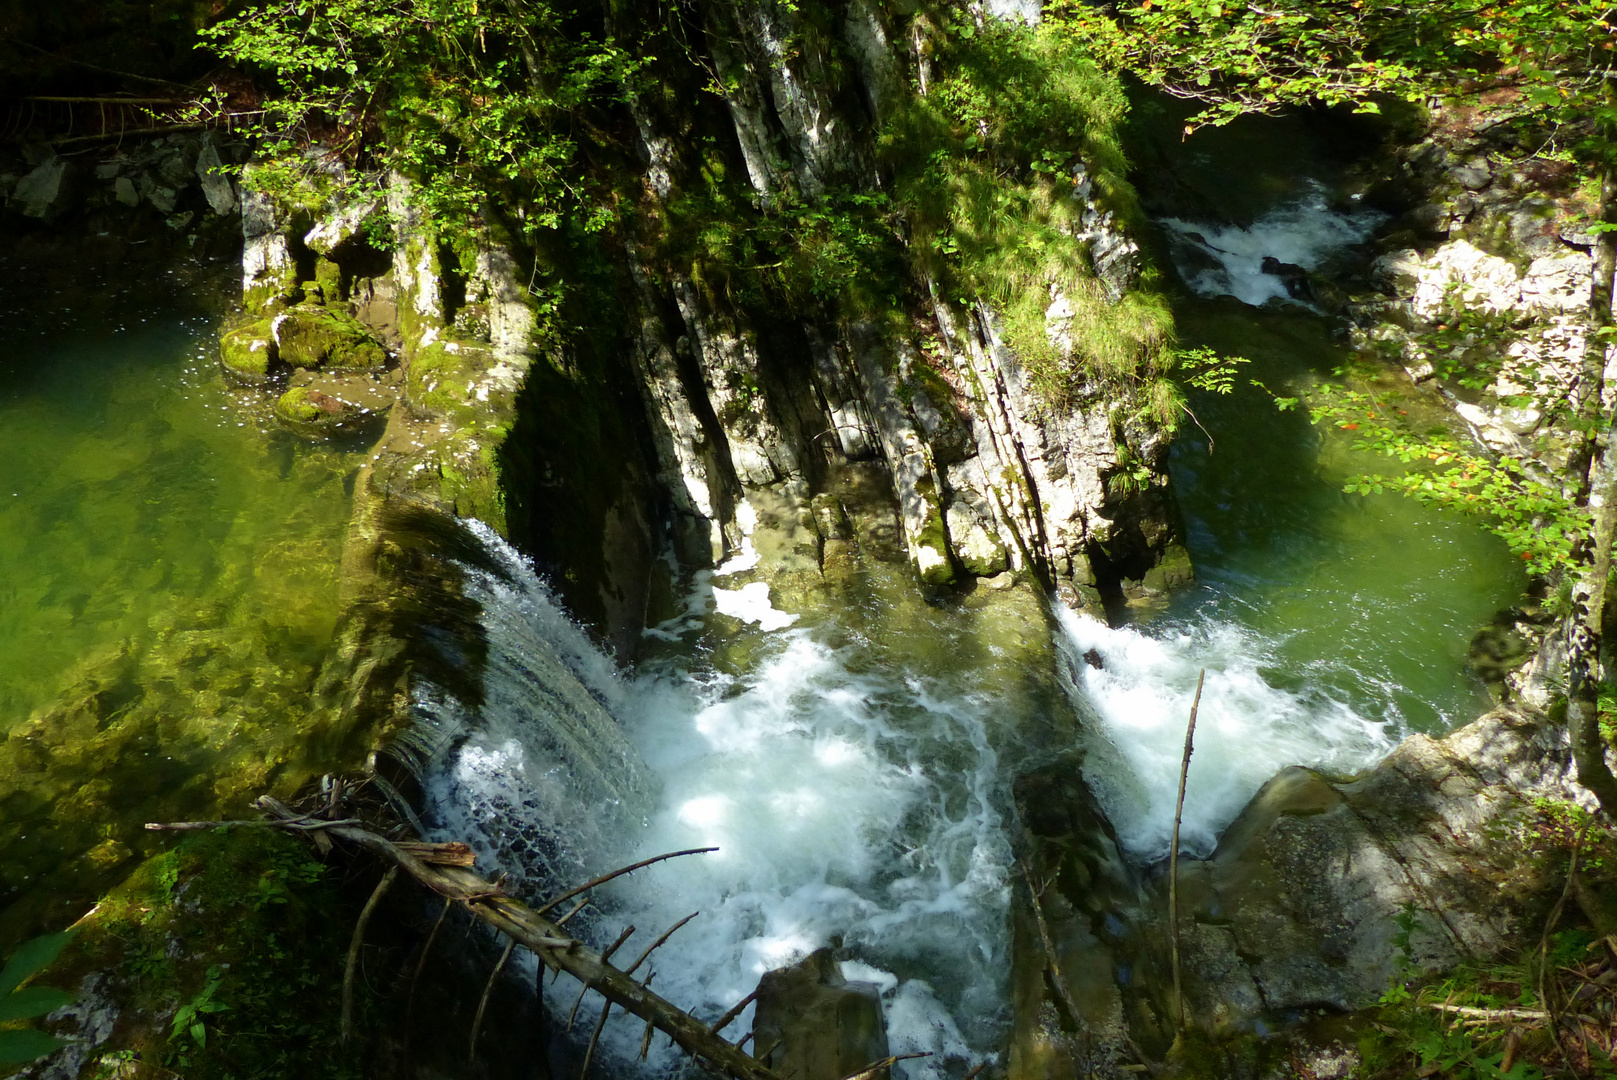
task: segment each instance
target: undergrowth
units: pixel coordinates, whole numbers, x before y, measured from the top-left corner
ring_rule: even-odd
[[[1617,900],[1617,833],[1575,805],[1540,798],[1511,828],[1511,839],[1522,847],[1522,868],[1552,886],[1559,899],[1547,911],[1527,920],[1515,954],[1492,963],[1470,962],[1440,977],[1420,976],[1412,934],[1420,913],[1406,907],[1395,939],[1397,975],[1362,1029],[1358,1048],[1363,1062],[1359,1075],[1377,1080],[1411,1076],[1466,1080],[1534,1080],[1556,1076],[1617,1076],[1612,1054],[1617,1042],[1617,944],[1612,904]]]
[[[338,1003],[349,931],[335,873],[312,858],[301,841],[264,828],[243,827],[198,834],[142,864],[131,878],[101,902],[66,962],[108,972],[122,1011],[117,1050],[104,1054],[85,1075],[103,1079],[183,1075],[191,1080],[254,1080],[292,1076],[355,1080],[365,1074],[360,1048],[340,1041]],[[372,999],[363,989],[359,995],[360,1017],[365,1018]]]

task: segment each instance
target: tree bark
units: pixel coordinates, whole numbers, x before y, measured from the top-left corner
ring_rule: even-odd
[[[444,897],[464,903],[470,913],[532,951],[546,967],[567,972],[620,1008],[651,1023],[691,1055],[705,1059],[719,1071],[738,1080],[783,1080],[766,1066],[715,1033],[708,1025],[646,988],[644,984],[606,962],[601,954],[566,934],[565,930],[462,866],[428,864],[382,836],[352,825],[334,825],[327,830],[333,837],[369,849]],[[258,802],[261,809],[281,820],[299,817],[278,801],[265,797]]]
[[[1596,238],[1586,346],[1578,414],[1587,427],[1587,482],[1583,488],[1594,519],[1583,567],[1573,588],[1573,613],[1568,622],[1567,661],[1567,720],[1579,783],[1594,793],[1607,817],[1617,819],[1617,780],[1606,761],[1607,744],[1598,724],[1602,643],[1612,559],[1613,536],[1617,525],[1617,427],[1602,405],[1607,345],[1605,333],[1612,325],[1613,280],[1617,265],[1617,232],[1600,232]],[[1601,222],[1617,226],[1617,166],[1608,161],[1602,172]],[[1608,106],[1617,105],[1617,81],[1609,75],[1604,84]],[[1603,134],[1609,155],[1617,144],[1617,135],[1608,124]]]

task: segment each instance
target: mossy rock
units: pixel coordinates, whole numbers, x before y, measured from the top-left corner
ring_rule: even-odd
[[[340,399],[307,386],[297,386],[286,391],[276,402],[273,413],[281,423],[297,434],[307,438],[324,439],[354,426],[364,418],[364,410]]]
[[[261,319],[256,321],[224,331],[220,340],[220,358],[223,369],[230,375],[241,381],[256,385],[268,382],[272,369],[279,359],[279,352],[271,319]]]
[[[313,368],[322,366],[355,370],[373,370],[386,366],[387,352],[357,319],[341,311],[305,302],[274,319],[275,338],[281,360],[295,367]]]
[[[178,1076],[216,1078],[235,1076],[311,1076],[349,1080],[365,1075],[367,1045],[387,1004],[362,979],[353,1011],[363,1040],[346,1039],[335,1003],[342,994],[343,965],[356,904],[354,890],[344,891],[343,875],[314,860],[301,841],[264,828],[246,827],[191,836],[144,862],[81,922],[80,933],[43,981],[79,992],[78,1006],[48,1024],[60,1035],[90,1043],[52,1060],[53,1075],[80,1075],[62,1068],[76,1057],[85,1076]],[[177,1009],[191,1008],[186,1023],[173,1023]]]

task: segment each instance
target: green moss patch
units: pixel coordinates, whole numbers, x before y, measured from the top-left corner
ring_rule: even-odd
[[[250,382],[260,382],[267,379],[272,368],[280,357],[270,318],[256,321],[224,331],[220,340],[220,363],[229,374]]]
[[[310,368],[325,366],[346,369],[371,370],[386,366],[387,352],[357,319],[339,310],[306,302],[275,318],[273,325],[280,358],[292,366]]]
[[[313,859],[302,841],[259,827],[240,827],[194,835],[142,864],[129,879],[105,897],[52,977],[55,982],[96,971],[103,977],[97,991],[119,1009],[113,1036],[96,1054],[101,1075],[183,1075],[191,1079],[295,1076],[339,1080],[364,1076],[361,1044],[344,1045],[339,1034],[339,1003],[352,911],[337,874]],[[376,1003],[361,981],[355,1013],[362,1022],[375,1011]]]

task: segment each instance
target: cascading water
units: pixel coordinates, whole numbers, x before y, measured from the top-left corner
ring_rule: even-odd
[[[906,1064],[909,1077],[943,1076],[947,1060],[992,1052],[1005,1021],[1010,850],[1005,831],[1000,758],[989,741],[994,695],[973,691],[970,679],[886,669],[858,639],[836,644],[770,615],[759,583],[717,597],[769,630],[753,630],[761,658],[750,672],[736,676],[680,661],[626,680],[564,615],[531,569],[491,532],[476,527],[504,573],[469,573],[465,593],[481,605],[490,647],[483,705],[474,709],[436,690],[420,691],[415,705],[436,751],[425,770],[429,823],[437,836],[470,840],[484,858],[539,892],[651,854],[708,845],[720,850],[642,871],[604,891],[592,932],[604,943],[629,924],[640,928],[625,954],[695,909],[702,915],[656,952],[656,990],[709,1020],[754,989],[762,973],[828,944],[844,950],[843,974],[881,988],[893,1052],[933,1051],[935,1058]],[[603,1045],[627,1063],[638,1050],[643,1025],[624,1019],[608,1025]],[[590,763],[623,763],[632,778],[642,762],[657,794],[642,805],[640,784],[615,782]],[[704,608],[716,590],[701,574],[693,606]],[[578,987],[563,978],[553,1000],[570,1003]],[[660,628],[661,637],[678,639],[689,619]],[[750,1025],[751,1008],[738,1019],[732,1038]],[[659,1039],[660,1065],[678,1065]]]
[[[1207,670],[1182,821],[1181,848],[1203,857],[1259,788],[1281,768],[1298,764],[1346,775],[1372,766],[1415,729],[1437,734],[1478,714],[1489,703],[1466,664],[1464,646],[1479,625],[1519,594],[1521,583],[1498,542],[1478,527],[1390,495],[1362,499],[1340,491],[1348,473],[1378,464],[1350,448],[1350,435],[1313,429],[1302,410],[1277,405],[1273,394],[1307,394],[1316,374],[1345,360],[1323,321],[1288,294],[1285,275],[1263,271],[1265,258],[1309,271],[1340,265],[1385,216],[1371,210],[1338,212],[1322,183],[1297,181],[1247,228],[1170,219],[1161,222],[1182,278],[1201,300],[1184,300],[1175,313],[1190,340],[1252,361],[1242,373],[1262,379],[1227,396],[1203,395],[1172,456],[1174,488],[1200,584],[1143,625],[1113,626],[1061,607],[1056,612],[1066,683],[1082,720],[1079,737],[1087,746],[1085,777],[1129,853],[1141,862],[1159,859],[1169,851],[1185,730],[1199,671]]]
[[[1272,394],[1303,393],[1314,372],[1341,362],[1324,321],[1287,291],[1285,275],[1263,272],[1266,256],[1304,271],[1328,266],[1374,227],[1375,214],[1331,212],[1323,187],[1304,183],[1246,229],[1166,221],[1185,278],[1208,300],[1187,299],[1177,311],[1186,340],[1250,358],[1265,387],[1196,399],[1197,421],[1175,445],[1170,468],[1199,584],[1145,621],[1113,626],[1056,606],[1054,628],[1031,595],[979,590],[971,603],[921,604],[907,570],[869,566],[878,586],[843,593],[832,615],[775,610],[764,582],[718,585],[757,563],[750,554],[718,572],[696,575],[686,614],[646,633],[655,658],[625,677],[561,611],[529,567],[486,528],[477,531],[499,573],[468,571],[464,590],[481,608],[488,655],[478,704],[422,687],[416,703],[432,753],[425,771],[429,822],[440,837],[467,839],[533,895],[656,853],[712,845],[720,850],[659,865],[614,883],[575,925],[603,944],[629,924],[640,928],[624,955],[694,910],[702,912],[654,955],[655,989],[710,1019],[753,990],[761,974],[825,945],[839,949],[844,976],[880,988],[894,1053],[929,1049],[937,1056],[896,1067],[909,1080],[946,1075],[1003,1047],[1009,1016],[1012,777],[1079,744],[1086,779],[1131,857],[1145,863],[1167,854],[1186,716],[1200,669],[1207,671],[1184,819],[1183,846],[1204,855],[1260,786],[1282,767],[1301,763],[1344,774],[1373,764],[1411,730],[1439,731],[1485,708],[1488,699],[1466,666],[1465,641],[1519,592],[1522,580],[1495,537],[1397,497],[1346,498],[1340,480],[1355,465],[1345,440],[1317,434],[1300,410],[1279,411]],[[643,1025],[622,1017],[608,1024],[602,1047],[626,1069],[638,1051]],[[566,978],[545,988],[553,1008],[568,1009],[580,988]],[[1015,644],[1053,632],[1059,664]],[[658,1038],[650,1068],[671,1073],[682,1061]],[[729,634],[710,636],[715,616],[734,620]],[[728,1031],[734,1038],[750,1026],[751,1008]]]
[[[1206,670],[1181,829],[1180,849],[1203,858],[1213,851],[1219,835],[1262,785],[1284,767],[1301,764],[1341,773],[1355,772],[1387,754],[1405,732],[1394,715],[1380,722],[1365,718],[1318,684],[1296,691],[1274,687],[1262,674],[1275,660],[1271,643],[1240,625],[1205,617],[1153,628],[1149,635],[1131,627],[1115,628],[1061,606],[1058,644],[1065,655],[1073,697],[1086,721],[1081,736],[1088,745],[1086,781],[1107,812],[1125,850],[1144,861],[1162,857],[1170,847],[1185,729],[1200,670]]]
[[[1287,275],[1274,270],[1275,263],[1315,272],[1348,247],[1363,241],[1386,216],[1373,210],[1344,213],[1332,211],[1326,189],[1318,182],[1308,182],[1294,195],[1246,227],[1230,224],[1196,223],[1169,217],[1160,223],[1168,233],[1171,252],[1186,283],[1200,296],[1231,296],[1256,307],[1272,300],[1289,301],[1296,300],[1287,286]],[[1265,260],[1272,260],[1271,270],[1265,271]]]

